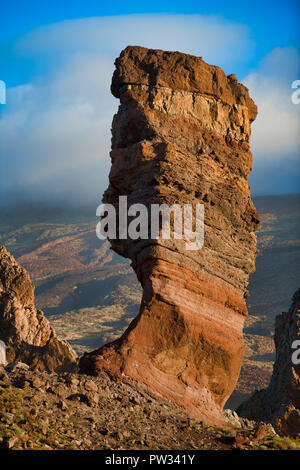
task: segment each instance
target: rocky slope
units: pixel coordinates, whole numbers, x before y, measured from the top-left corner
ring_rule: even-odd
[[[34,302],[34,288],[29,276],[25,269],[18,265],[13,257],[9,254],[3,245],[0,249],[0,339],[5,343],[6,347],[7,362],[11,363],[16,361],[20,361],[30,365],[32,369],[50,371],[61,371],[74,369],[76,362],[76,355],[68,343],[58,339],[53,328],[44,315],[42,311],[36,309]]]
[[[60,374],[32,371],[20,366],[9,372],[0,367],[0,449],[52,450],[102,450],[106,449],[117,450],[164,450],[171,449],[196,450],[207,449],[220,450],[243,449],[299,449],[299,442],[289,439],[283,439],[274,433],[272,427],[241,420],[240,427],[236,428],[228,425],[221,428],[206,426],[197,420],[190,419],[184,411],[165,400],[160,399],[149,393],[149,389],[128,378],[122,381],[114,380],[103,372],[97,378],[69,373]]]
[[[186,239],[122,239],[112,240],[112,247],[118,253],[132,260],[132,265],[143,288],[143,296],[139,314],[120,339],[84,356],[80,361],[81,371],[96,374],[103,369],[117,375],[124,373],[144,383],[157,393],[182,406],[193,416],[215,424],[224,422],[222,407],[232,392],[239,374],[244,352],[243,327],[247,311],[245,300],[249,274],[254,271],[256,251],[256,238],[254,232],[258,224],[258,215],[251,201],[248,179],[252,164],[250,148],[250,124],[256,118],[257,110],[245,87],[238,83],[234,75],[226,76],[220,68],[206,64],[201,58],[175,52],[168,52],[128,46],[117,60],[111,91],[122,102],[113,120],[110,183],[103,200],[118,207],[119,195],[128,195],[128,204],[143,203],[149,208],[152,203],[179,204],[205,204],[205,246],[199,251],[186,251]]]
[[[255,393],[244,403],[239,408],[239,413],[241,416],[272,423],[280,434],[285,435],[300,436],[300,371],[299,354],[297,350],[300,346],[300,289],[293,295],[292,304],[288,312],[284,312],[276,317],[275,330],[275,335],[276,357],[273,372],[269,386],[265,389]],[[296,348],[292,345],[296,341]]]

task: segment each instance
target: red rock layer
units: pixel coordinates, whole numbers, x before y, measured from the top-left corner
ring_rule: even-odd
[[[256,238],[253,232],[258,224],[258,217],[251,201],[248,180],[252,159],[249,147],[250,123],[256,116],[256,107],[244,86],[238,83],[234,76],[227,77],[220,68],[208,65],[200,58],[174,52],[150,50],[139,47],[128,47],[119,56],[112,82],[112,92],[122,102],[113,120],[110,183],[103,200],[118,207],[120,195],[128,195],[128,204],[143,203],[149,208],[152,203],[205,205],[205,240],[203,249],[195,251],[186,250],[186,240],[160,238],[152,240],[111,240],[112,247],[117,253],[130,258],[143,288],[143,297],[139,314],[120,339],[80,358],[81,371],[94,373],[103,368],[115,374],[127,374],[147,384],[152,390],[184,407],[192,415],[208,422],[223,423],[222,407],[233,390],[240,371],[244,350],[242,329],[247,310],[245,304],[245,296],[249,273],[253,272],[256,252]]]
[[[0,249],[0,340],[4,341],[6,348],[7,363],[18,361],[26,363],[33,369],[42,371],[45,370],[49,372],[54,371],[58,372],[74,370],[76,365],[76,354],[67,342],[58,339],[53,328],[45,316],[42,311],[36,309],[34,302],[34,287],[26,270],[17,264],[14,258],[10,255],[3,245]]]

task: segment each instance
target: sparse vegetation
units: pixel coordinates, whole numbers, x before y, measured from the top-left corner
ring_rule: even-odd
[[[7,373],[0,366],[0,449],[29,450],[137,449],[213,449],[228,450],[235,449],[258,450],[279,450],[300,449],[300,441],[279,436],[267,425],[261,425],[243,420],[243,428],[207,426],[199,421],[188,418],[183,410],[170,405],[167,401],[153,396],[141,385],[129,379],[121,382],[112,379],[104,373],[99,378],[93,378],[82,375],[70,374],[60,375],[34,372],[26,370],[17,370]]]

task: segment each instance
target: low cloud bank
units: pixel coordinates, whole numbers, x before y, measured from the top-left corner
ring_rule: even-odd
[[[117,111],[118,101],[110,95],[110,86],[114,59],[127,44],[137,44],[149,47],[180,51],[203,56],[205,61],[219,65],[228,73],[234,72],[240,63],[251,55],[252,45],[248,28],[213,16],[185,15],[132,15],[123,17],[97,18],[67,21],[34,30],[15,45],[16,55],[47,63],[47,70],[42,76],[34,78],[31,82],[8,90],[7,103],[0,116],[0,164],[1,178],[0,195],[1,201],[8,200],[28,199],[58,201],[98,203],[107,184],[109,167],[110,131],[112,116]],[[295,48],[277,48],[266,57],[257,69],[249,74],[244,80],[259,108],[259,116],[253,127],[253,141],[254,164],[251,184],[254,194],[296,192],[299,181],[299,142],[300,107],[291,103],[291,82],[299,77],[299,54]]]

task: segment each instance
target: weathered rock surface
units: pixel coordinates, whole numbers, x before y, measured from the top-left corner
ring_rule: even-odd
[[[257,110],[245,87],[238,83],[235,75],[226,76],[220,68],[206,64],[201,58],[175,52],[167,52],[130,46],[125,49],[117,60],[111,88],[114,96],[120,98],[121,104],[113,120],[110,183],[102,201],[118,206],[120,194],[128,196],[128,204],[143,203],[149,208],[151,204],[205,204],[205,246],[199,251],[186,251],[186,240],[164,239],[112,240],[112,247],[117,253],[132,259],[132,265],[143,288],[143,297],[139,314],[120,339],[82,357],[80,361],[81,371],[96,374],[102,369],[118,375],[124,373],[146,384],[157,393],[184,407],[191,415],[207,422],[224,423],[222,408],[235,386],[243,359],[244,349],[242,329],[247,311],[245,300],[249,274],[254,271],[256,251],[256,238],[253,232],[258,224],[258,215],[251,201],[248,179],[252,164],[250,148],[250,123],[256,118]]]
[[[15,260],[3,246],[0,249],[0,339],[6,344],[6,358],[8,363],[19,362],[23,362],[29,365],[31,369],[60,372],[61,371],[74,369],[76,362],[76,355],[68,343],[57,338],[54,330],[45,316],[42,311],[36,309],[34,302],[34,287],[26,270],[17,264]]]
[[[300,436],[300,362],[298,365],[300,354],[296,352],[300,347],[300,289],[293,295],[292,304],[288,312],[284,312],[276,317],[275,326],[275,335],[276,357],[273,372],[269,386],[265,389],[254,393],[250,398],[239,407],[238,411],[240,416],[256,420],[271,423],[280,434],[295,437]],[[293,349],[293,344],[298,347]]]

